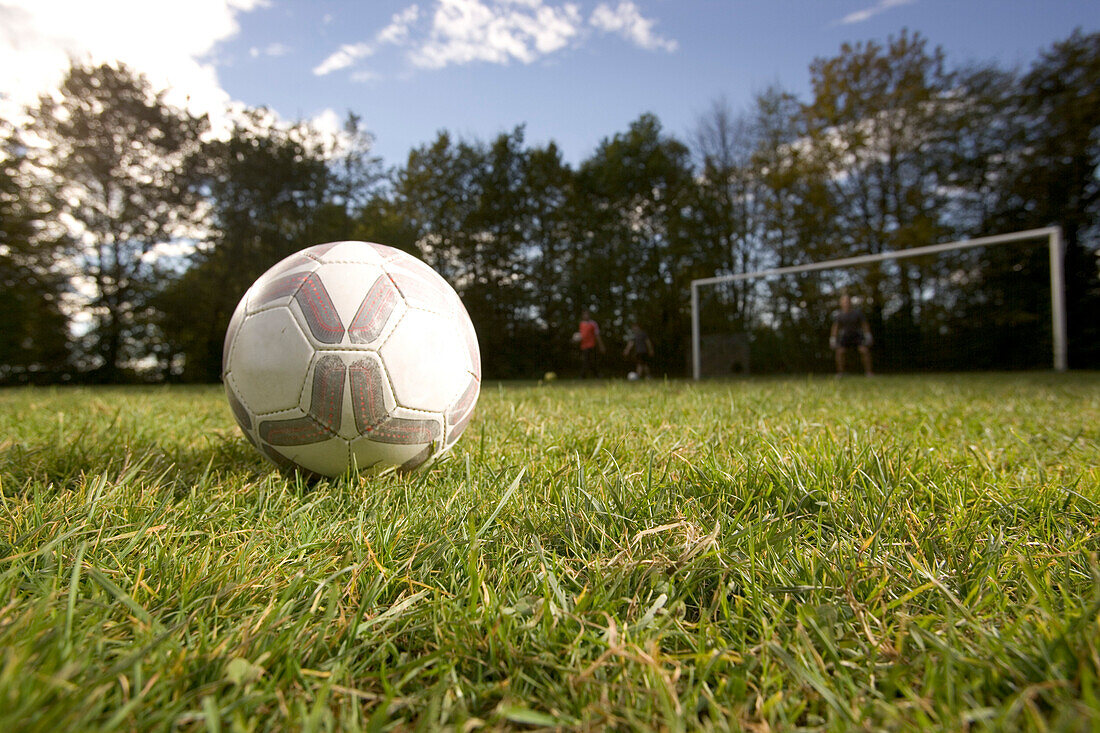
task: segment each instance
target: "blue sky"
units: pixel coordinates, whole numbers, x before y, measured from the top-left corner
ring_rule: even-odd
[[[31,71],[0,79],[0,94],[14,105],[55,83],[69,54],[96,61],[119,59],[147,73],[155,83],[172,87],[176,99],[213,112],[231,102],[270,107],[285,119],[310,118],[331,126],[349,110],[357,112],[376,139],[375,150],[389,165],[401,163],[411,147],[431,141],[441,128],[469,138],[487,139],[525,123],[529,143],[558,142],[570,162],[577,162],[643,112],[655,112],[669,132],[684,137],[714,100],[724,97],[736,110],[747,107],[755,93],[774,83],[803,95],[808,91],[808,66],[815,57],[835,55],[843,42],[883,40],[907,27],[944,48],[952,65],[979,60],[1026,66],[1039,52],[1075,29],[1100,30],[1100,3],[1093,0],[417,0],[328,1],[284,0],[199,0],[155,3],[144,0],[0,0],[0,65]]]

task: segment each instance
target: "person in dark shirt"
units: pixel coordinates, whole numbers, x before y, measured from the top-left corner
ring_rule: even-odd
[[[836,371],[838,376],[844,374],[846,355],[849,349],[856,348],[860,355],[865,374],[870,377],[872,373],[870,347],[873,341],[869,325],[861,310],[852,306],[850,295],[843,294],[840,299],[840,309],[835,316],[830,335],[830,346],[835,352]]]
[[[623,352],[624,357],[629,358],[633,352],[635,367],[634,371],[638,379],[648,378],[650,374],[649,364],[654,352],[653,343],[637,321],[631,325],[632,331],[631,335],[627,342]]]

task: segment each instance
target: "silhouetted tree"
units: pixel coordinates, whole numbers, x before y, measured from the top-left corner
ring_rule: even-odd
[[[164,288],[155,300],[179,376],[186,380],[213,381],[220,375],[223,338],[234,308],[252,282],[271,266],[296,251],[318,243],[346,237],[351,224],[343,212],[343,204],[331,200],[333,175],[326,163],[323,139],[308,125],[283,126],[264,110],[251,110],[236,122],[227,140],[212,141],[205,147],[208,175],[204,188],[210,206],[209,219],[210,233],[193,256],[190,268]]]
[[[121,64],[89,66],[74,63],[61,85],[59,96],[43,95],[36,106],[28,110],[31,119],[21,140],[30,169],[40,174],[40,185],[50,189],[50,213],[73,233],[72,260],[80,292],[88,292],[86,312],[92,316],[84,350],[97,380],[117,382],[126,366],[147,357],[150,317],[147,302],[161,275],[162,264],[155,247],[191,235],[199,198],[194,184],[200,159],[197,154],[208,121],[166,104],[163,92],[155,91],[144,77]]]
[[[1100,269],[1100,176],[1100,33],[1085,34],[1078,29],[1066,40],[1056,43],[1034,63],[1022,80],[1019,112],[1028,121],[1020,169],[1010,184],[1018,197],[1015,210],[1021,212],[1016,219],[1022,226],[1061,224],[1065,238],[1065,259],[1070,355],[1071,365],[1097,367],[1100,363]]]
[[[691,239],[692,204],[696,201],[689,149],[682,142],[664,133],[656,116],[645,114],[632,123],[628,130],[603,141],[592,156],[578,168],[574,203],[585,207],[583,216],[577,215],[573,236],[579,246],[571,268],[580,299],[593,308],[610,336],[604,339],[614,344],[632,319],[639,318],[658,346],[654,372],[682,372],[689,335],[688,306],[691,263],[696,245]]]
[[[66,243],[64,232],[48,223],[46,202],[21,181],[22,149],[8,136],[3,141],[3,163],[0,167],[0,383],[55,381],[67,375],[69,368],[67,318],[60,308],[66,285],[59,254]]]
[[[699,163],[697,215],[693,239],[697,243],[693,267],[701,276],[750,272],[762,266],[761,235],[763,197],[760,190],[761,177],[752,160],[758,144],[756,127],[748,114],[736,115],[724,99],[716,101],[708,111],[698,119],[691,139],[693,150]],[[730,330],[747,331],[751,319],[750,285],[734,283],[724,290],[720,305],[727,316]]]

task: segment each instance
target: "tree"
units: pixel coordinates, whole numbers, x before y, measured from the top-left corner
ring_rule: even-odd
[[[1011,183],[1020,225],[1041,226],[1056,223],[1062,227],[1065,238],[1065,259],[1070,357],[1071,366],[1100,366],[1100,326],[1095,315],[1100,309],[1100,175],[1100,33],[1084,34],[1080,29],[1042,54],[1023,78],[1018,112],[1027,122],[1025,144],[1020,166]]]
[[[943,134],[950,143],[944,146],[946,187],[951,192],[940,220],[950,229],[952,239],[957,239],[1025,228],[1017,216],[1019,203],[1007,182],[1013,179],[1022,162],[1029,125],[1025,117],[1019,113],[1019,74],[990,65],[971,65],[955,71],[949,100],[941,106]],[[1005,216],[1010,209],[1017,209],[1016,214]]]
[[[330,161],[329,166],[332,179],[332,197],[335,202],[343,205],[349,217],[354,217],[373,197],[384,178],[381,159],[372,153],[374,137],[363,127],[361,116],[348,111],[342,130],[331,144],[332,150],[325,157]]]
[[[209,204],[209,233],[191,259],[189,269],[164,287],[154,301],[175,362],[181,363],[179,376],[186,381],[216,381],[220,376],[223,340],[232,312],[245,291],[265,270],[293,252],[315,244],[347,237],[352,223],[344,216],[344,201],[332,199],[333,175],[325,159],[324,142],[315,129],[303,124],[284,126],[265,110],[249,110],[236,121],[228,139],[211,141],[203,149],[209,166],[204,188]]]
[[[404,166],[395,172],[392,193],[395,205],[402,214],[408,227],[416,233],[416,255],[422,258],[461,292],[480,277],[477,261],[465,261],[463,254],[471,249],[467,224],[478,204],[477,175],[483,163],[483,154],[478,145],[454,140],[448,131],[440,131],[433,142],[414,149],[410,152]]]
[[[654,371],[678,373],[684,370],[689,329],[688,304],[691,264],[696,246],[690,236],[695,196],[689,149],[681,142],[663,133],[658,118],[646,113],[633,122],[628,130],[602,142],[592,157],[582,163],[577,173],[573,199],[575,251],[570,266],[576,302],[593,309],[608,334],[623,333],[631,320],[639,319],[658,345]]]
[[[853,241],[875,253],[926,243],[938,235],[936,213],[942,200],[936,186],[942,179],[942,107],[953,83],[946,69],[942,49],[929,50],[921,35],[904,32],[883,47],[875,42],[844,44],[838,57],[816,60],[811,67],[812,101],[804,108],[814,149],[824,156],[834,174],[831,180],[844,207],[841,213]]]
[[[853,252],[881,253],[939,241],[950,229],[941,218],[948,200],[945,150],[953,145],[943,124],[945,107],[951,99],[952,81],[941,48],[930,49],[922,36],[904,31],[884,47],[875,42],[844,44],[836,57],[816,60],[811,67],[812,100],[804,108],[812,148],[821,157],[829,172],[828,180],[838,206],[837,215],[845,240],[837,255]],[[895,268],[868,267],[862,288],[870,303],[868,316],[875,331],[882,334],[888,315],[893,321],[889,329],[909,344],[917,327],[916,303],[921,275],[918,264],[902,260]],[[889,315],[884,309],[887,291],[900,301]],[[881,339],[882,350],[889,359],[893,342]]]
[[[41,200],[21,182],[22,151],[9,137],[4,140],[4,158],[0,173],[0,382],[54,381],[66,374],[69,367],[67,319],[61,309],[66,281],[57,269],[58,255],[65,242],[64,235],[45,221],[48,212]]]
[[[759,268],[761,259],[760,236],[762,195],[758,189],[762,179],[751,161],[758,144],[752,119],[747,115],[736,116],[725,100],[718,100],[698,119],[691,140],[701,171],[698,181],[697,223],[695,268],[699,273],[714,274],[744,273]],[[738,282],[730,287],[731,297],[720,305],[731,321],[730,327],[742,332],[747,331],[751,319],[749,289]]]
[[[471,276],[463,288],[463,299],[491,353],[506,363],[521,362],[523,343],[529,335],[530,316],[528,310],[531,293],[527,280],[532,254],[527,246],[529,231],[528,201],[522,192],[528,156],[523,146],[524,134],[521,127],[509,133],[500,134],[487,146],[478,146],[473,178],[474,205],[464,224],[464,229],[469,236],[460,239],[465,248],[459,253]]]
[[[199,198],[194,184],[200,160],[197,154],[208,121],[166,104],[163,92],[153,90],[146,78],[121,64],[92,67],[74,63],[61,85],[58,96],[42,95],[36,107],[28,110],[31,120],[20,142],[26,151],[26,171],[38,174],[42,184],[50,189],[51,214],[73,232],[71,255],[80,291],[87,291],[91,326],[86,338],[87,366],[93,369],[95,379],[111,382],[121,379],[124,369],[147,356],[149,317],[147,302],[164,270],[156,246],[191,235]]]
[[[377,204],[386,178],[380,158],[372,154],[373,136],[363,127],[360,116],[349,112],[340,132],[327,141],[319,131],[309,130],[311,154],[326,161],[328,175],[326,199],[318,211],[312,214],[317,243],[347,239],[378,241],[367,231],[359,231],[362,226],[372,227],[374,223],[361,215],[363,210]],[[305,131],[309,126],[298,125],[299,130]]]
[[[1025,367],[1049,363],[1051,351],[1049,269],[1045,248],[1008,246],[951,253],[915,269],[923,277],[917,286],[927,294],[920,303],[919,329],[923,342],[936,344],[938,348],[921,350],[908,358],[910,363],[935,369],[968,369]],[[942,135],[949,143],[942,145],[943,171],[940,187],[947,192],[939,213],[945,239],[960,239],[1032,228],[1020,218],[1024,211],[1010,184],[1025,159],[1029,122],[1020,112],[1020,74],[985,64],[973,64],[952,71],[952,89],[940,106]],[[961,273],[967,273],[965,288],[950,284]]]
[[[570,272],[567,266],[573,245],[570,238],[571,222],[568,204],[573,197],[574,171],[563,161],[560,149],[552,142],[545,146],[528,150],[522,185],[523,206],[528,218],[529,269],[527,279],[530,290],[530,316],[538,337],[529,350],[538,360],[534,375],[544,373],[547,368],[557,371],[568,370],[576,349],[568,339],[575,328],[583,304],[571,300],[569,293]]]
[[[565,232],[561,225],[568,175],[556,146],[537,151],[525,147],[522,127],[496,137],[491,143],[456,141],[446,132],[441,132],[433,143],[411,151],[406,165],[395,173],[390,199],[377,198],[364,213],[374,218],[373,230],[391,234],[398,241],[415,243],[409,249],[423,258],[455,286],[474,322],[483,352],[493,356],[485,362],[486,375],[496,377],[528,376],[541,372],[561,355],[554,354],[552,330],[561,333],[561,270],[557,260]],[[553,327],[546,315],[553,311]]]
[[[750,163],[757,179],[759,249],[763,267],[785,267],[839,257],[846,243],[840,235],[840,212],[829,158],[813,147],[808,118],[801,103],[790,93],[773,86],[757,96],[751,118],[756,144]],[[825,333],[834,303],[826,283],[819,276],[780,278],[757,285],[750,291],[746,310],[750,318],[754,369],[769,363],[778,370],[806,370],[827,356],[823,350],[821,334]]]

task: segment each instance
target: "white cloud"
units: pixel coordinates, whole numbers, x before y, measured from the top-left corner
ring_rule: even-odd
[[[393,15],[391,23],[378,32],[375,38],[378,43],[399,45],[407,41],[410,33],[410,28],[419,18],[419,7],[414,4],[399,13]]]
[[[211,56],[217,44],[239,33],[238,15],[268,4],[266,0],[193,0],[189,2],[151,2],[147,0],[0,0],[0,67],[9,71],[0,76],[0,114],[12,118],[25,105],[34,102],[39,94],[56,88],[73,59],[94,63],[120,61],[147,76],[154,87],[167,89],[167,101],[200,112],[210,112],[217,123],[230,99],[219,82]]]
[[[429,38],[410,55],[411,62],[418,67],[436,69],[452,64],[462,64],[479,61],[506,65],[513,60],[526,64],[562,48],[580,32],[581,18],[577,4],[570,3],[554,6],[544,4],[542,0],[441,0],[433,16]]]
[[[370,70],[358,70],[350,74],[350,80],[359,83],[364,83],[377,80],[381,78],[378,73]]]
[[[663,50],[673,53],[679,46],[675,40],[665,39],[654,32],[654,21],[643,17],[636,5],[629,0],[622,0],[615,9],[605,2],[596,7],[589,20],[590,24],[601,31],[618,34],[645,50]]]
[[[402,11],[393,15],[390,23],[375,34],[373,43],[363,42],[343,45],[327,57],[313,69],[313,73],[319,77],[352,66],[360,59],[374,54],[380,45],[401,45],[409,39],[411,26],[419,19],[419,7],[414,4]],[[365,81],[377,78],[375,73],[367,71],[357,71],[352,74],[352,81]]]
[[[341,117],[331,108],[325,108],[314,115],[310,120],[310,125],[325,136],[331,139],[337,138],[341,135],[343,130]]]
[[[850,13],[833,24],[847,25],[859,23],[863,22],[887,10],[909,4],[915,0],[880,0],[875,5]]]
[[[506,65],[515,62],[528,64],[592,37],[591,29],[620,35],[645,50],[676,51],[677,41],[663,37],[656,32],[654,20],[644,17],[635,2],[623,0],[615,7],[605,2],[598,5],[586,23],[578,3],[559,0],[436,0],[428,13],[415,4],[393,15],[390,23],[375,33],[368,42],[342,46],[313,70],[315,74],[322,75],[351,66],[360,58],[379,52],[385,46],[408,46],[407,58],[414,68],[433,69],[478,62]],[[352,81],[367,81],[380,78],[374,71],[358,70],[351,75]]]
[[[325,108],[313,115],[308,122],[313,131],[319,134],[324,154],[331,159],[344,154],[361,143],[362,139],[353,136],[344,128],[348,118],[339,114],[331,108]],[[373,137],[367,132],[366,137],[373,142]]]
[[[359,59],[373,54],[374,50],[371,45],[364,43],[344,44],[335,52],[331,54],[312,70],[316,76],[323,76],[352,65]]]
[[[263,48],[255,47],[251,47],[249,52],[251,57],[256,58],[262,55],[265,56],[277,57],[285,55],[291,51],[290,47],[280,43],[273,43]]]

